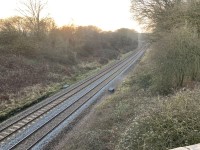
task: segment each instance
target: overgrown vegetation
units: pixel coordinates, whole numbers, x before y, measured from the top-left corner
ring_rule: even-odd
[[[199,87],[193,91],[188,90],[183,92],[182,91],[177,93],[173,96],[165,98],[156,98],[156,102],[153,109],[152,108],[148,111],[144,112],[145,114],[137,118],[129,125],[124,133],[122,133],[119,145],[118,144],[117,149],[124,150],[130,150],[134,149],[139,150],[143,149],[146,150],[164,150],[177,147],[186,146],[199,143],[200,141],[199,135],[200,131],[199,120],[200,109],[198,107],[200,103],[199,98]],[[147,106],[146,104],[147,110],[153,106]]]
[[[200,88],[199,84],[200,74],[200,18],[200,0],[157,0],[153,1],[145,0],[131,0],[132,6],[133,17],[147,26],[152,32],[151,41],[152,45],[139,65],[135,72],[123,86],[114,95],[107,99],[97,107],[95,112],[89,120],[86,129],[82,132],[75,135],[63,149],[83,149],[88,150],[97,149],[101,150],[105,149],[128,150],[162,150],[191,145],[196,144],[200,142],[199,133],[200,133],[199,118],[200,113],[199,104]]]
[[[70,84],[76,81],[82,75],[90,71],[95,70],[126,53],[133,50],[137,47],[137,34],[135,31],[127,29],[122,29],[112,32],[105,32],[94,26],[82,26],[68,25],[61,27],[57,27],[53,19],[48,17],[44,14],[46,5],[45,1],[33,0],[28,0],[24,3],[21,3],[21,6],[18,10],[21,16],[16,16],[4,19],[0,19],[0,111],[0,117],[12,110],[23,106],[30,103],[39,97],[56,91],[64,84]]]
[[[72,137],[66,141],[63,141],[64,145],[62,149],[71,150],[71,149],[82,150],[91,150],[95,149],[102,150],[106,149],[109,150],[150,150],[167,150],[167,149],[199,143],[200,141],[199,135],[200,131],[199,119],[200,110],[199,106],[200,102],[199,98],[200,94],[200,87],[197,83],[194,89],[185,89],[179,90],[176,94],[167,96],[158,96],[152,95],[151,90],[140,86],[140,79],[138,75],[144,72],[144,68],[149,67],[148,56],[148,52],[136,69],[117,90],[115,94],[107,98],[101,103],[96,106],[88,118],[81,125],[81,129],[76,129],[73,133]]]
[[[148,149],[152,150],[169,149],[177,147],[192,145],[200,142],[199,136],[200,128],[198,121],[199,119],[198,114],[200,113],[199,104],[200,103],[199,98],[199,88],[200,88],[198,83],[193,83],[192,87],[185,87],[178,91],[174,91],[173,95],[164,96],[160,95],[157,96],[152,93],[151,85],[147,88],[140,86],[145,84],[145,79],[141,84],[141,75],[146,77],[150,76],[144,72],[152,65],[149,65],[149,61],[151,61],[151,57],[149,57],[149,53],[154,50],[150,50],[143,59],[136,71],[131,78],[129,82],[130,90],[128,93],[132,93],[136,96],[137,102],[134,103],[141,103],[143,100],[145,104],[142,103],[141,107],[141,111],[138,116],[134,117],[130,117],[133,122],[126,126],[127,128],[125,132],[122,132],[120,140],[118,145],[116,149],[124,149],[128,150],[135,149]],[[137,108],[136,107],[134,111],[137,112]],[[151,80],[146,80],[149,81],[154,82]],[[135,101],[134,99],[131,100]]]
[[[194,82],[199,81],[200,59],[200,37],[199,39],[200,29],[199,15],[200,13],[200,2],[197,0],[188,1],[176,0],[159,0],[155,1],[141,0],[133,0],[132,3],[132,10],[135,18],[141,22],[141,23],[148,24],[151,29],[153,33],[153,40],[154,42],[152,47],[151,62],[149,62],[153,64],[150,68],[146,70],[151,77],[151,81],[153,87],[152,90],[157,93],[164,94],[168,94],[181,87],[186,86],[191,86],[191,83]]]

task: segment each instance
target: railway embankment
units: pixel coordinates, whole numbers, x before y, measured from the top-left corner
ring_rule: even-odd
[[[199,135],[200,128],[199,121],[200,111],[199,107],[200,103],[199,99],[200,93],[200,87],[197,82],[194,87],[182,88],[169,95],[158,95],[154,94],[145,86],[141,86],[141,82],[146,83],[147,86],[147,80],[141,79],[141,73],[143,74],[145,69],[143,69],[149,65],[147,59],[148,52],[130,75],[124,80],[122,85],[111,95],[93,108],[86,118],[74,129],[69,133],[63,131],[62,135],[56,143],[52,143],[51,147],[55,146],[56,149],[63,149],[68,150],[72,149],[91,150],[95,149],[124,150],[137,150],[146,149],[151,150],[172,149],[178,147],[186,147],[192,149],[198,148],[198,145],[188,146],[199,143],[200,140]]]
[[[96,98],[99,92],[112,82],[116,78],[117,78],[131,66],[136,63],[139,58],[143,55],[144,51],[143,49],[131,54],[123,59],[119,60],[103,69],[98,73],[79,82],[71,86],[64,91],[62,91],[40,104],[38,107],[34,107],[27,110],[26,113],[22,114],[17,117],[12,118],[2,125],[0,136],[1,138],[1,149],[19,149],[23,148],[28,149],[36,147],[39,145],[40,148],[47,143],[51,138],[47,135],[53,135],[55,130],[67,122],[67,124],[75,118],[90,105]]]

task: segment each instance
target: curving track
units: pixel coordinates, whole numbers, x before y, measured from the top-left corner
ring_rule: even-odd
[[[5,123],[3,123],[0,129],[0,149],[6,150],[13,149],[29,149],[33,148],[43,139],[50,133],[54,130],[67,119],[75,114],[81,108],[93,97],[103,88],[116,78],[120,74],[126,70],[140,58],[143,54],[145,50],[140,50],[135,54],[133,54],[117,62],[110,65],[101,71],[99,73],[73,85],[66,90],[60,92],[54,96],[48,99],[25,111],[25,113],[20,114],[15,117],[10,119]],[[147,47],[142,47],[144,49]]]

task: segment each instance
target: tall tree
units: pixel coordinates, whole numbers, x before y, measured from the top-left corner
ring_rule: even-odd
[[[19,12],[25,17],[26,17],[29,22],[29,27],[35,36],[39,39],[40,38],[40,34],[42,23],[43,25],[43,19],[46,18],[42,16],[42,14],[47,4],[47,1],[41,0],[27,0],[25,1],[20,3],[20,7],[18,8],[18,12]]]
[[[171,27],[175,26],[181,22],[179,19],[182,11],[178,11],[181,10],[180,6],[181,6],[183,1],[181,0],[156,0],[152,1],[148,0],[131,0],[132,5],[131,8],[134,18],[138,20],[140,22],[147,25],[147,26],[152,28],[155,29],[161,29],[170,30],[171,28]]]

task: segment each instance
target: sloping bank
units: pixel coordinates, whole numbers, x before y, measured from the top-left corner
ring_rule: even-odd
[[[116,60],[112,59],[114,60],[110,60],[107,64],[101,64],[96,61],[91,63],[81,62],[78,66],[74,67],[74,69],[70,75],[64,74],[65,72],[59,73],[52,75],[53,73],[49,71],[46,71],[46,74],[50,76],[42,80],[40,80],[40,83],[26,87],[23,89],[19,89],[19,91],[15,94],[10,94],[10,99],[6,100],[1,100],[0,105],[0,122],[4,122],[3,121],[33,105],[53,95],[59,91],[67,85],[71,85],[78,81],[79,81],[95,73],[96,73],[103,68],[114,62]],[[130,53],[126,53],[128,54],[123,54],[122,57],[124,57]],[[40,74],[36,74],[36,78],[37,76],[39,79]],[[60,65],[57,65],[59,71],[59,69]],[[27,82],[31,82],[30,78]],[[59,80],[54,79],[59,77]],[[65,66],[60,66],[63,67]]]
[[[200,93],[200,86],[198,85],[192,90],[188,89],[184,89],[176,92],[175,94],[168,96],[157,96],[153,95],[148,91],[138,86],[138,77],[147,63],[144,56],[143,59],[136,68],[117,90],[113,95],[111,95],[99,104],[98,104],[84,121],[80,127],[76,128],[67,140],[62,137],[62,141],[57,145],[59,149],[70,150],[92,150],[96,149],[101,150],[142,150],[162,150],[195,144],[200,142],[200,126],[199,122],[200,118],[200,99],[199,101]]]

